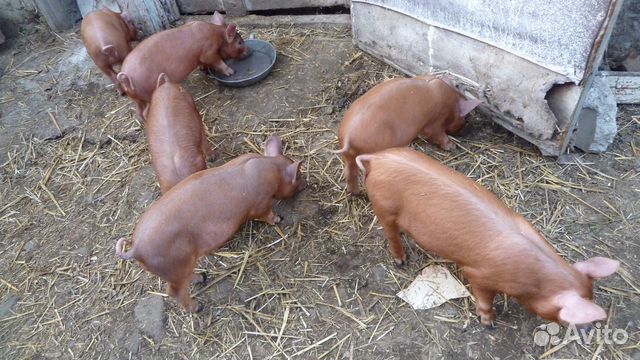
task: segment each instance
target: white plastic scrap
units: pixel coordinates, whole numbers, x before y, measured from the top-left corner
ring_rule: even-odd
[[[396,295],[408,303],[415,309],[420,310],[429,309],[440,305],[451,299],[471,296],[468,291],[445,267],[438,265],[435,265],[424,268],[423,270],[406,289],[401,290]]]

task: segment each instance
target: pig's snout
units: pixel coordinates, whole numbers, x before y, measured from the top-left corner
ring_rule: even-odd
[[[240,59],[244,59],[248,57],[252,54],[253,50],[253,49],[245,45],[245,49],[241,55]]]

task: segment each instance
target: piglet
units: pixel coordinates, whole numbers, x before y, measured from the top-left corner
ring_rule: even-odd
[[[126,11],[120,13],[116,13],[108,9],[98,10],[86,15],[81,24],[81,34],[82,40],[89,55],[100,70],[111,79],[121,94],[124,94],[124,90],[119,83],[113,66],[122,64],[123,61],[131,51],[131,47],[130,42],[136,40],[137,36],[137,31]]]
[[[225,25],[222,15],[216,12],[213,16],[213,23],[198,21],[191,22],[176,28],[156,33],[140,43],[125,60],[117,79],[122,83],[127,94],[137,105],[138,113],[142,118],[156,85],[156,80],[161,73],[165,73],[170,81],[178,83],[184,80],[195,69],[199,67],[211,67],[223,74],[230,75],[235,72],[223,61],[227,59],[241,59],[249,55],[250,51],[237,30],[235,24]]]
[[[398,78],[389,80],[377,85],[355,101],[346,112],[340,127],[338,140],[341,149],[333,152],[341,154],[344,165],[344,173],[348,191],[355,194],[359,192],[358,173],[355,158],[358,154],[370,153],[392,147],[405,146],[411,143],[420,133],[431,142],[449,151],[456,147],[450,140],[447,134],[458,134],[465,122],[464,117],[479,104],[479,100],[466,100],[455,88],[448,77],[424,75],[413,78]]]
[[[208,144],[202,120],[195,103],[188,91],[178,84],[171,82],[163,72],[158,78],[156,91],[154,91],[148,111],[145,115],[146,121],[145,129],[153,166],[163,195],[171,188],[183,179],[196,172],[206,169],[206,159],[213,156],[213,152]]]
[[[190,298],[188,287],[190,282],[203,281],[203,276],[192,274],[198,258],[223,246],[247,220],[256,219],[272,224],[278,223],[281,219],[272,210],[273,199],[290,199],[303,184],[299,173],[301,161],[295,162],[282,154],[282,144],[279,138],[271,137],[267,142],[265,156],[251,154],[243,156],[222,167],[204,170],[190,176],[172,188],[158,200],[143,214],[136,227],[131,241],[123,238],[116,242],[116,255],[122,259],[136,259],[144,269],[168,282],[167,294],[177,299],[186,310],[196,312],[200,308],[197,302]],[[122,246],[132,241],[132,247],[128,252],[124,252]]]
[[[493,300],[496,293],[505,293],[512,296],[527,309],[547,320],[564,323],[585,324],[607,318],[605,311],[593,302],[592,280],[612,275],[619,267],[618,261],[602,257],[595,257],[571,265],[557,254],[551,246],[524,217],[510,209],[494,195],[474,181],[431,158],[408,148],[392,148],[372,154],[358,155],[356,159],[357,164],[365,173],[365,184],[375,215],[382,226],[394,259],[399,264],[406,262],[406,256],[401,243],[400,232],[406,233],[422,248],[456,262],[469,282],[476,301],[476,311],[483,325],[490,325],[494,319]]]

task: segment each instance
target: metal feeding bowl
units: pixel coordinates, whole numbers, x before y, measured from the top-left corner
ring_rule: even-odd
[[[239,60],[230,59],[226,61],[227,65],[236,71],[232,76],[226,76],[222,74],[216,73],[211,68],[208,71],[209,76],[226,86],[237,87],[243,87],[251,85],[260,81],[266,77],[270,72],[276,61],[276,51],[274,46],[269,42],[252,38],[254,37],[252,33],[245,43],[251,50],[251,54],[246,58]]]

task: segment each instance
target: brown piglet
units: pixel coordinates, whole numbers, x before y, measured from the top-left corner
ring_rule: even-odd
[[[250,50],[237,31],[235,24],[226,25],[222,16],[216,12],[211,23],[200,21],[193,21],[181,26],[154,34],[140,43],[129,55],[125,60],[117,79],[122,83],[127,94],[136,104],[138,112],[142,119],[156,85],[156,81],[161,73],[165,73],[172,82],[178,83],[186,79],[193,70],[199,67],[212,68],[225,75],[230,75],[235,72],[223,61],[227,59],[241,59],[249,55]]]
[[[400,237],[400,231],[413,238],[420,247],[457,263],[463,274],[468,280],[476,302],[476,311],[483,325],[491,325],[494,319],[493,300],[497,293],[505,293],[513,297],[528,310],[548,320],[564,323],[586,324],[606,318],[606,312],[593,302],[592,280],[612,275],[618,268],[620,262],[604,257],[594,257],[571,265],[556,253],[554,249],[524,217],[510,209],[492,193],[467,177],[423,154],[407,148],[392,148],[375,153],[357,156],[356,162],[365,173],[365,185],[375,214],[389,242],[391,253],[398,264],[407,260]]]
[[[300,161],[295,162],[282,154],[282,141],[273,135],[267,142],[265,155],[249,154],[239,157],[220,167],[204,170],[190,176],[175,186],[149,207],[137,224],[131,241],[123,238],[116,242],[116,255],[123,259],[136,259],[145,270],[167,281],[167,294],[177,299],[186,310],[196,313],[201,307],[189,296],[188,283],[204,281],[203,276],[192,273],[199,258],[223,246],[247,220],[258,219],[273,225],[281,220],[272,210],[273,199],[288,199],[298,191],[302,184],[300,173]],[[127,243],[132,243],[132,248],[126,253],[122,247]]]
[[[157,87],[153,94],[146,116],[145,130],[151,156],[151,160],[162,192],[164,194],[183,179],[196,172],[206,169],[206,159],[213,156],[213,152],[208,144],[201,116],[192,97],[187,90],[178,84],[171,82],[163,72],[157,79]]]
[[[124,94],[124,90],[117,79],[116,72],[113,67],[115,65],[120,65],[131,51],[131,47],[130,42],[136,40],[138,33],[127,12],[117,13],[107,9],[103,9],[89,13],[83,20],[81,26],[81,34],[82,40],[89,55],[100,70],[110,78],[121,94]]]
[[[466,100],[455,88],[452,81],[444,76],[425,75],[412,78],[398,78],[389,80],[377,85],[355,101],[346,112],[339,130],[339,150],[333,152],[342,155],[344,166],[344,174],[347,184],[347,190],[354,194],[359,192],[358,171],[354,158],[360,154],[371,153],[388,148],[408,145],[419,135],[423,135],[428,140],[446,150],[451,150],[455,147],[446,134],[457,134],[465,124],[464,117],[480,103],[478,100]]]

